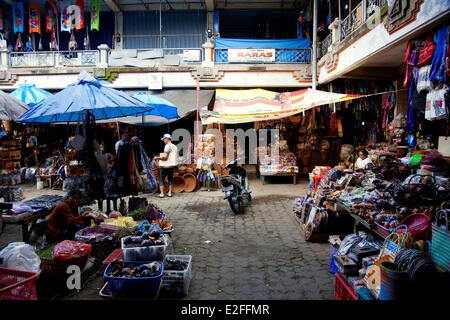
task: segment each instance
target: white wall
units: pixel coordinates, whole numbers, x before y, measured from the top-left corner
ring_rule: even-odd
[[[329,73],[323,65],[319,71],[319,83],[327,83],[359,67],[368,59],[393,45],[398,42],[406,39],[414,33],[419,31],[439,19],[450,13],[450,0],[425,0],[421,7],[416,19],[405,27],[390,35],[387,31],[383,24],[380,24],[359,39],[347,48],[339,53],[339,59],[337,68],[333,71]]]
[[[223,77],[218,81],[201,81],[201,87],[205,88],[228,87],[242,87],[246,88],[269,87],[297,87],[299,88],[311,86],[311,82],[300,82],[294,78],[293,71],[289,72],[276,71],[268,72],[258,72],[225,72]],[[48,75],[41,75],[37,74],[19,76],[16,82],[12,85],[4,85],[0,84],[0,89],[5,90],[12,90],[18,87],[22,83],[26,83],[35,84],[37,87],[48,90],[58,90],[66,88],[70,84],[77,82],[78,74]],[[119,89],[157,89],[154,76],[161,75],[161,73],[120,73],[115,81],[107,86]],[[190,72],[166,72],[162,74],[162,89],[176,88],[190,88],[195,89],[197,83]]]

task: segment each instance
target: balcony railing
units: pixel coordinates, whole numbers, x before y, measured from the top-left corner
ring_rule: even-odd
[[[264,59],[259,60],[250,58],[246,61],[243,59],[239,61],[229,61],[228,54],[228,49],[215,49],[214,52],[215,59],[215,63],[221,64],[236,63],[265,64],[269,63],[282,64],[291,64],[295,63],[300,64],[307,64],[311,63],[311,48],[301,48],[297,49],[285,48],[275,48],[270,50],[275,50],[275,56],[272,62]]]
[[[383,7],[387,6],[387,0],[364,0],[358,4],[346,18],[342,21],[341,28],[341,41],[349,37],[369,20],[372,16],[376,14],[380,14]]]
[[[332,44],[332,34],[330,33],[321,43],[319,51],[319,59],[325,55],[327,54],[329,48]]]
[[[99,51],[95,50],[85,50],[83,51],[48,51],[26,52],[11,52],[9,55],[9,66],[15,68],[28,67],[79,67],[96,66],[99,61]]]

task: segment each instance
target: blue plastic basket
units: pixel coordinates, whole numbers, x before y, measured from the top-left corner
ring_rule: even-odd
[[[108,284],[109,290],[113,296],[121,297],[152,298],[156,298],[159,292],[160,287],[164,270],[164,264],[160,261],[155,261],[160,264],[160,274],[157,276],[151,277],[129,278],[113,277],[107,275],[111,267],[111,264],[108,265],[104,272],[104,279]],[[133,263],[124,263],[127,267],[131,266],[135,267],[144,264],[151,263],[149,262],[137,262]]]

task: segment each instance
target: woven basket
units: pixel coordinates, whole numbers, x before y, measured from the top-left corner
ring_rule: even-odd
[[[183,178],[178,176],[177,176],[173,178],[173,187],[172,191],[175,193],[180,193],[184,191],[185,182]]]
[[[408,289],[408,276],[407,272],[399,271],[396,270],[396,264],[389,262],[381,262],[381,275],[380,296],[380,300],[399,300],[403,298],[407,295]]]
[[[183,176],[184,184],[184,192],[192,192],[196,189],[197,185],[197,181],[196,177],[192,174],[188,173]]]
[[[448,271],[450,269],[449,264],[450,266],[450,236],[448,220],[448,215],[450,212],[450,210],[440,210],[436,215],[436,220],[432,224],[432,230],[431,253],[431,258],[434,264],[439,271],[444,272]]]

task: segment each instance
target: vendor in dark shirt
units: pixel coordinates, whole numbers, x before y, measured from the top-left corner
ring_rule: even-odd
[[[84,214],[80,215],[78,210],[81,194],[79,190],[70,190],[67,195],[66,199],[58,203],[52,212],[48,219],[46,234],[47,242],[54,243],[69,239],[73,240],[76,232],[81,229],[90,224],[91,217],[88,217]]]

